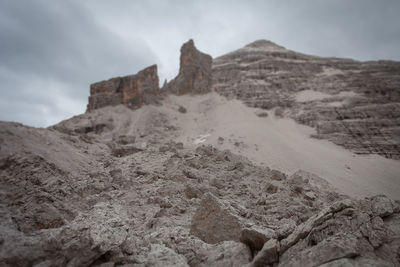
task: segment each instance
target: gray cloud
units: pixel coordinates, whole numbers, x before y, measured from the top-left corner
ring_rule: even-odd
[[[1,84],[0,119],[5,120],[17,121],[36,126],[45,126],[55,123],[72,115],[84,112],[89,90],[89,84],[95,81],[105,79],[109,77],[133,73],[157,61],[156,57],[144,40],[138,36],[131,40],[135,45],[127,43],[116,34],[101,25],[88,8],[79,4],[75,1],[2,1],[0,5],[0,78]]]
[[[400,1],[345,0],[273,1],[258,0],[248,1],[175,0],[165,1],[158,0],[140,1],[121,0],[117,1],[94,0],[80,1],[76,0],[56,1],[49,0],[25,1],[2,0],[0,6],[0,120],[10,120],[36,126],[47,126],[74,115],[84,112],[90,83],[115,76],[134,73],[151,64],[158,63],[160,77],[170,79],[176,75],[179,62],[179,48],[188,38],[193,38],[199,49],[215,57],[231,51],[257,39],[268,39],[290,49],[309,54],[324,56],[351,57],[361,60],[386,59],[400,60],[400,20],[397,13],[400,8]]]

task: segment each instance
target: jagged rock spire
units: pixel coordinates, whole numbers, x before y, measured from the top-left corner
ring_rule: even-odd
[[[212,63],[212,57],[209,55],[201,52],[197,50],[192,39],[182,45],[181,50],[179,75],[167,84],[166,89],[170,92],[180,95],[188,93],[193,94],[201,94],[206,93],[211,91],[212,79],[212,73],[211,69]]]

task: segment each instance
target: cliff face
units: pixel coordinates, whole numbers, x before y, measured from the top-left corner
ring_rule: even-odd
[[[206,93],[211,91],[212,77],[211,64],[212,66],[212,57],[197,50],[192,39],[181,46],[180,67],[178,76],[168,83],[165,87],[166,90],[175,94],[180,95],[189,93],[192,94],[201,94]]]
[[[156,65],[148,67],[134,75],[113,78],[108,80],[95,83],[90,86],[90,95],[87,110],[89,111],[107,106],[113,106],[121,104],[131,108],[137,108],[145,104],[155,103],[158,101],[159,93],[159,82]]]
[[[203,94],[211,91],[212,77],[211,69],[212,61],[212,57],[199,51],[195,47],[193,40],[190,40],[181,46],[180,67],[177,77],[168,83],[160,91],[159,84],[159,80],[157,72],[157,66],[155,65],[148,67],[134,75],[112,78],[108,80],[95,83],[90,86],[90,93],[87,111],[90,111],[107,106],[113,106],[121,104],[133,109],[141,107],[144,104],[153,104],[159,102],[162,93],[171,93],[179,95],[186,94]]]
[[[268,41],[261,40],[252,43],[240,49],[215,59],[213,63],[213,87],[215,91],[229,98],[236,98],[241,100],[251,107],[258,107],[266,109],[276,108],[286,116],[290,116],[299,122],[316,128],[318,134],[314,137],[327,139],[360,154],[378,154],[389,158],[400,159],[400,62],[380,61],[361,62],[349,59],[315,57],[294,52]]]

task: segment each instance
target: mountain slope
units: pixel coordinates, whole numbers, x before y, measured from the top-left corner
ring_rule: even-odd
[[[37,129],[10,123],[2,123],[0,134],[2,142],[0,151],[1,213],[1,239],[0,257],[5,266],[28,266],[40,263],[61,266],[98,266],[103,263],[124,265],[130,264],[177,266],[240,266],[249,262],[280,262],[281,266],[306,264],[317,265],[333,259],[356,264],[385,264],[396,263],[396,232],[400,208],[399,203],[384,197],[373,197],[357,200],[339,193],[325,181],[314,174],[303,171],[294,172],[291,176],[269,168],[255,165],[245,157],[201,144],[212,143],[221,149],[230,148],[239,154],[245,155],[257,149],[251,147],[261,138],[267,141],[260,144],[252,159],[263,160],[264,153],[275,154],[271,149],[271,132],[263,127],[251,129],[260,123],[286,130],[296,124],[287,120],[257,117],[254,110],[237,101],[230,101],[212,93],[201,96],[169,96],[162,106],[145,106],[135,111],[123,106],[106,107],[70,119],[48,129]],[[271,258],[267,261],[252,256],[260,251],[267,239],[272,247]],[[300,132],[291,134],[296,143],[305,141],[308,137]],[[334,240],[322,230],[327,223],[337,235]],[[350,254],[336,254],[334,247],[341,246],[343,242]],[[347,153],[345,149],[337,148],[333,153]],[[306,257],[309,252],[319,255],[312,259]],[[318,140],[311,140],[324,146],[329,142]],[[214,213],[205,216],[202,211],[211,209]],[[356,243],[349,235],[361,235]],[[248,130],[232,134],[231,130],[235,131],[244,127]],[[283,149],[282,154],[296,151]],[[294,143],[288,140],[286,144],[289,148]],[[353,229],[352,225],[361,225],[360,229]],[[218,125],[222,115],[225,123]],[[270,162],[280,163],[280,157]],[[307,241],[298,241],[305,236]]]
[[[293,118],[299,122],[316,128],[317,132],[314,137],[326,139],[360,154],[377,154],[389,158],[400,159],[400,63],[391,61],[377,61],[361,62],[349,59],[331,58],[324,58],[305,55],[291,51],[268,41],[260,40],[213,60],[213,86],[215,91],[227,97],[240,99],[249,106],[267,109],[278,107],[285,110],[285,115]]]
[[[209,56],[196,50],[190,40],[182,51],[180,72],[177,78],[164,86],[164,91],[158,87],[157,67],[153,66],[137,74],[115,78],[92,85],[87,112],[45,129],[38,129],[15,123],[0,122],[0,266],[291,266],[399,266],[400,243],[399,161],[376,155],[357,155],[326,140],[309,138],[316,135],[321,137],[321,129],[298,124],[299,118],[318,111],[324,101],[338,108],[341,97],[346,103],[359,93],[340,91],[333,102],[328,92],[307,90],[293,92],[284,86],[281,91],[264,87],[257,95],[250,89],[243,100],[260,100],[267,94],[276,93],[280,102],[286,91],[289,103],[284,110],[276,108],[268,110],[246,106],[242,101],[221,96],[211,88],[211,61]],[[251,44],[238,59],[259,60],[259,53],[276,54],[282,59],[287,54],[300,56],[270,42],[260,41]],[[381,115],[391,121],[383,103],[376,103],[376,111],[382,110]],[[305,56],[305,72],[315,65],[308,62],[314,57]],[[245,68],[235,77],[227,78],[226,82],[240,78],[249,71]],[[371,146],[377,147],[376,140],[371,140]],[[397,140],[394,136],[388,136],[388,140]],[[251,87],[255,80],[249,77]],[[328,70],[336,75],[338,70]],[[345,135],[350,141],[354,136]],[[261,69],[260,76],[267,74]],[[217,91],[221,84],[215,83]]]

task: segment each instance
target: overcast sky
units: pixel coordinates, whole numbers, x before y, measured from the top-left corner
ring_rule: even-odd
[[[21,122],[28,125],[42,127],[51,125],[85,111],[90,83],[116,76],[132,74],[152,64],[158,64],[160,80],[173,78],[178,72],[180,45],[192,37],[197,47],[202,51],[216,57],[241,47],[257,39],[267,39],[292,50],[320,56],[350,57],[360,60],[389,59],[400,60],[400,1],[396,0],[293,0],[282,1],[252,0],[234,1],[200,0],[196,1],[182,0],[125,0],[85,0],[0,0],[0,120]]]

